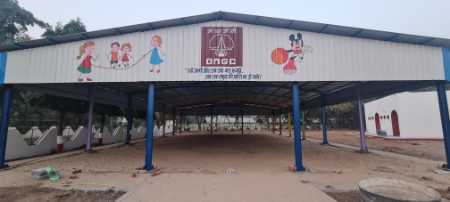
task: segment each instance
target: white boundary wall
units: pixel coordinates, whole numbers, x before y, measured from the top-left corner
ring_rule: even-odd
[[[27,136],[29,136],[31,129],[24,134],[22,134],[14,127],[10,127],[8,131],[6,150],[6,160],[11,160],[44,155],[54,153],[57,147],[57,143],[56,139],[58,130],[54,125],[42,133],[39,129],[34,128],[33,135],[35,137],[39,137],[34,143],[34,145],[30,145],[23,139]],[[86,128],[80,125],[75,131],[70,127],[66,127],[63,131],[64,147],[64,151],[68,151],[82,148],[85,146],[86,136]],[[126,132],[126,126],[119,126],[111,132],[106,126],[104,129],[103,134],[100,135],[100,130],[98,129],[93,130],[95,140],[94,143],[98,143],[100,137],[103,137],[103,145],[125,142]],[[138,139],[145,138],[146,134],[146,127],[138,126],[131,130],[132,139]],[[161,136],[162,131],[155,127],[154,130],[154,136]],[[171,133],[171,125],[167,123],[166,133]]]
[[[428,92],[406,92],[392,95],[369,102],[364,105],[365,109],[365,117],[367,134],[376,134],[375,120],[374,118],[376,113],[380,114],[380,122],[381,130],[385,131],[388,136],[393,136],[391,117],[391,112],[396,109],[398,115],[400,130],[400,138],[428,138],[432,139],[436,138],[441,139],[443,138],[438,102],[437,94],[434,90]],[[387,114],[390,118],[381,119],[381,116],[386,116]],[[447,91],[447,96],[450,96],[449,91]],[[373,119],[369,120],[372,116]]]

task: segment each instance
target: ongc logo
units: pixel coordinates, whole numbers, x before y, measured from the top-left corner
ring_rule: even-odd
[[[242,66],[242,27],[203,27],[202,30],[202,62],[202,66],[229,67]]]

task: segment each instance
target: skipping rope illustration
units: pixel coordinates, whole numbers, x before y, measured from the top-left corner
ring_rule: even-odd
[[[119,42],[115,41],[110,44],[111,48],[110,52],[106,56],[109,62],[109,65],[102,65],[96,63],[98,57],[95,53],[95,42],[91,41],[84,42],[79,49],[79,55],[77,56],[78,64],[77,69],[79,73],[78,80],[80,82],[89,82],[93,81],[91,76],[92,68],[96,68],[112,70],[120,70],[125,71],[130,69],[134,67],[150,54],[149,64],[151,65],[150,72],[158,74],[160,73],[160,66],[164,61],[164,57],[165,55],[161,48],[162,38],[158,35],[154,35],[151,39],[151,49],[147,51],[139,57],[136,60],[132,52],[132,45],[128,42],[121,44]]]

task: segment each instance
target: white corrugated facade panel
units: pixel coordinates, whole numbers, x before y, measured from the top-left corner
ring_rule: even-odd
[[[296,62],[297,72],[287,75],[283,70],[283,66],[272,63],[271,54],[275,48],[290,49],[289,35],[299,33],[299,31],[223,21],[211,22],[189,25],[101,38],[90,40],[95,43],[94,55],[96,59],[89,77],[95,82],[169,81],[247,80],[266,81],[364,81],[387,80],[444,80],[444,74],[442,48],[381,41],[307,32],[300,32],[303,36],[305,53],[302,61]],[[79,53],[80,47],[85,41],[78,41],[69,43],[24,50],[8,52],[5,83],[58,83],[77,82],[80,73],[77,69],[81,61],[77,60]],[[190,73],[189,68],[197,69],[202,68],[201,61],[202,27],[242,27],[243,37],[243,64],[239,68],[243,74],[260,75],[251,79],[239,77],[235,78],[207,77],[207,74],[213,75],[218,73]],[[116,41],[121,44],[128,43],[132,44],[132,55],[136,64],[127,70],[111,69],[108,57],[111,51],[111,43]],[[150,55],[140,58],[151,49],[151,37],[158,34],[162,39],[161,50],[163,62],[159,67],[160,73],[151,72]],[[226,69],[231,67],[218,67],[215,69]],[[210,69],[215,67],[204,67]]]

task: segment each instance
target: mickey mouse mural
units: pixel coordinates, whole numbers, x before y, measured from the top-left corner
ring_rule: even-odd
[[[290,49],[278,48],[274,49],[271,54],[272,63],[283,66],[283,72],[286,74],[294,74],[297,70],[298,67],[303,60],[305,52],[311,51],[311,48],[309,46],[305,46],[303,39],[301,32],[296,34],[291,34],[289,37],[290,45]]]

